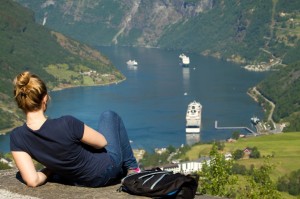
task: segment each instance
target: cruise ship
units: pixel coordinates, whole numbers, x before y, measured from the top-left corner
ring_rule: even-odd
[[[188,106],[186,114],[186,133],[200,133],[201,127],[201,120],[202,106],[199,102],[193,101]]]
[[[137,66],[138,64],[136,60],[129,60],[126,62],[128,64],[126,65]]]
[[[183,53],[179,55],[179,57],[181,60],[181,64],[184,66],[188,66],[190,63],[190,58],[184,54]]]

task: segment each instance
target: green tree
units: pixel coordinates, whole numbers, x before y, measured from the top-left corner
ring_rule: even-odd
[[[260,153],[257,148],[258,147],[253,147],[251,150],[250,158],[252,158],[256,159],[260,158]]]
[[[282,198],[281,194],[276,190],[275,182],[274,184],[269,176],[274,167],[267,161],[264,165],[257,169],[255,168],[254,167],[252,175],[247,176],[247,184],[243,187],[238,187],[236,198],[259,199],[257,198],[272,199],[278,199]]]
[[[216,142],[217,148],[218,150],[222,151],[224,149],[225,145],[223,141],[218,141]]]
[[[167,147],[168,152],[171,153],[175,152],[176,150],[176,148],[174,146],[170,145]]]
[[[179,159],[184,156],[185,156],[186,152],[190,150],[191,148],[191,146],[187,145],[184,146],[179,148],[178,149],[178,153],[177,151],[176,155],[173,156],[173,159]]]
[[[237,149],[238,150],[234,151],[233,156],[234,160],[237,160],[242,158],[244,154],[243,150]]]
[[[210,157],[211,159],[209,163],[204,164],[202,170],[199,172],[200,178],[199,182],[200,186],[200,193],[203,194],[207,194],[221,196],[228,196],[232,195],[232,190],[231,190],[226,186],[235,184],[237,178],[233,175],[231,175],[232,167],[232,161],[230,160],[227,161],[223,155],[218,152],[218,148],[216,144],[213,144],[213,145],[212,149],[210,153]]]
[[[281,177],[278,179],[277,188],[280,191],[288,192],[290,194],[295,196],[300,194],[300,169],[299,169],[296,171],[291,172],[289,176],[286,175]]]
[[[247,170],[245,165],[241,165],[236,163],[234,165],[233,163],[232,172],[235,174],[246,175],[247,174]]]
[[[236,131],[235,130],[232,134],[232,138],[236,140],[238,140],[240,135],[240,132]]]
[[[289,188],[289,179],[287,175],[283,175],[285,176],[281,176],[278,180],[277,185],[277,190],[281,191],[282,192],[288,192]]]
[[[168,151],[161,154],[155,153],[156,152],[150,153],[146,152],[144,155],[143,159],[140,162],[143,167],[156,167],[160,165],[166,164],[168,163],[167,160],[169,156],[169,152]]]

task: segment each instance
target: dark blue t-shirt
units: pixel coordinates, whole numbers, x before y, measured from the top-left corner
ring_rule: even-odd
[[[23,151],[28,153],[31,157],[62,177],[77,185],[88,186],[93,182],[93,184],[100,178],[107,167],[111,164],[111,160],[105,149],[99,150],[94,149],[91,147],[86,145],[80,141],[82,139],[84,130],[84,123],[77,119],[71,116],[64,116],[56,119],[47,119],[39,130],[32,130],[25,124],[13,130],[13,131],[10,135],[10,145],[11,151]]]

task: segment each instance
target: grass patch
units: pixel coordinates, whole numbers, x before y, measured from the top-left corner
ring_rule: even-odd
[[[185,156],[189,158],[187,159],[193,160],[197,159],[202,156],[207,156],[209,153],[212,147],[212,145],[210,144],[197,144],[195,145],[187,152]]]
[[[300,169],[300,132],[294,132],[292,133],[285,133],[270,135],[256,137],[252,137],[240,139],[234,143],[225,143],[224,153],[229,152],[233,153],[236,149],[244,149],[247,147],[257,147],[262,157],[270,156],[274,155],[275,156],[270,158],[270,163],[274,164],[275,169],[271,177],[276,180],[280,176],[282,176],[296,170]],[[200,144],[192,147],[191,150],[186,153],[186,157],[187,157],[191,160],[198,159],[201,155],[203,156],[208,155],[211,149],[212,145],[210,144]],[[237,163],[242,164],[249,168],[253,164],[256,168],[264,163],[264,158],[260,158],[258,159],[242,159],[237,161]]]
[[[79,77],[79,73],[75,72],[76,71],[69,70],[69,68],[67,64],[55,64],[57,65],[52,64],[47,67],[46,66],[46,71],[51,74],[57,79],[61,81],[63,80],[71,83],[72,77]]]
[[[84,76],[83,79],[83,85],[94,85],[95,84],[92,78],[88,76]]]
[[[256,137],[253,137],[239,140],[235,143],[225,143],[225,151],[232,152],[238,149],[243,149],[247,147],[252,147],[256,146],[260,152],[262,157],[270,156],[274,155],[274,157],[270,158],[270,163],[274,164],[276,168],[275,169],[272,175],[272,177],[277,179],[278,177],[283,175],[288,174],[293,171],[300,169],[300,133],[295,132],[293,133],[286,133]],[[262,158],[258,159],[252,159],[238,160],[237,162],[246,166],[250,166],[252,163],[254,166],[258,166],[262,164]]]

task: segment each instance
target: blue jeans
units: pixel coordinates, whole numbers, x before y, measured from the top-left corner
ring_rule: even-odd
[[[116,113],[112,111],[105,111],[100,116],[98,129],[101,134],[103,134],[106,139],[108,144],[105,148],[107,152],[111,158],[113,163],[106,171],[106,176],[107,182],[103,185],[107,185],[111,183],[116,179],[120,178],[120,176],[126,175],[127,170],[137,168],[138,164],[134,156],[128,137],[126,129],[120,116]]]

